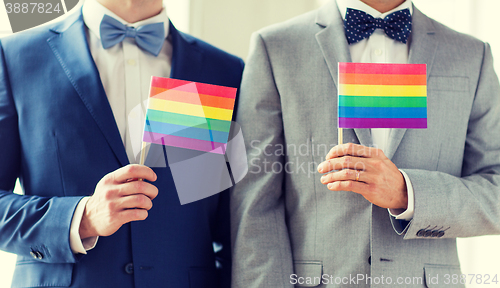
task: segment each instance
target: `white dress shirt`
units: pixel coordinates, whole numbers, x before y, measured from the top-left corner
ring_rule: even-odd
[[[91,54],[96,65],[124,145],[130,163],[138,163],[142,142],[142,137],[145,119],[145,107],[140,105],[148,100],[151,76],[169,77],[171,72],[172,50],[172,45],[167,39],[169,32],[169,20],[165,8],[157,15],[142,21],[134,23],[128,23],[103,6],[95,0],[86,0],[82,6],[83,19],[87,29],[87,38]],[[165,40],[159,55],[155,56],[137,46],[134,39],[126,37],[123,42],[107,49],[102,46],[99,27],[102,19],[105,14],[114,18],[127,26],[138,27],[148,24],[164,22]],[[85,207],[89,197],[85,197],[78,205],[74,214],[70,230],[70,245],[73,252],[85,254],[97,244],[97,237],[81,239],[78,231]]]
[[[408,63],[409,45],[394,40],[387,36],[383,29],[376,29],[371,36],[349,46],[352,62],[367,63],[399,63],[403,64]],[[399,6],[392,10],[384,13],[380,12],[359,0],[337,0],[337,4],[340,12],[344,20],[348,8],[359,10],[364,12],[376,18],[383,18],[392,13],[400,10],[409,9],[411,14],[413,13],[412,1],[407,0]],[[409,177],[402,171],[406,184],[408,196],[408,206],[406,210],[402,209],[389,209],[389,213],[397,219],[408,220],[413,219],[414,209],[414,195],[412,186]],[[371,129],[373,144],[385,153],[386,151],[389,138],[392,129],[381,128]]]

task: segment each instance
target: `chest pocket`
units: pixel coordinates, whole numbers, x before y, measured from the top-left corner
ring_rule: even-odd
[[[430,76],[428,80],[428,90],[435,91],[452,91],[456,92],[463,91],[469,91],[469,77],[458,77],[436,76]]]

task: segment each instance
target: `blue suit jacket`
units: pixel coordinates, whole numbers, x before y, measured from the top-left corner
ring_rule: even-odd
[[[230,250],[228,193],[224,192],[194,203],[181,206],[175,188],[169,168],[154,168],[159,179],[154,183],[160,190],[147,220],[126,224],[112,236],[100,238],[97,246],[86,255],[75,256],[70,249],[69,228],[75,207],[83,196],[92,194],[98,181],[106,174],[128,164],[127,156],[97,70],[89,50],[81,13],[76,13],[58,24],[14,35],[0,41],[0,249],[17,254],[18,258],[12,287],[180,287],[229,287],[230,268]],[[235,87],[239,87],[243,65],[242,60],[178,31],[171,24],[169,36],[173,45],[172,78]],[[25,192],[24,197],[11,192],[18,177]],[[223,243],[222,253],[214,254],[213,242]],[[221,269],[216,269],[216,260],[220,255]]]

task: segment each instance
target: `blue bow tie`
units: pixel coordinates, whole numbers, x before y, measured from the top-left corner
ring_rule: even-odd
[[[388,37],[395,40],[406,44],[411,31],[412,24],[411,19],[411,15],[409,9],[400,10],[390,14],[383,19],[375,18],[368,14],[362,11],[348,8],[344,22],[345,31],[348,43],[351,44],[356,43],[370,36],[377,28],[384,29],[384,30]]]
[[[127,26],[115,19],[105,14],[100,25],[100,33],[102,45],[106,49],[111,47],[123,41],[127,36],[135,39],[137,45],[141,48],[156,56],[160,53],[165,37],[164,22],[145,25],[137,28]]]

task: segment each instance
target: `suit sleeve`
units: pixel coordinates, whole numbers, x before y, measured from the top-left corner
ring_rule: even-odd
[[[39,261],[49,263],[75,263],[75,258],[70,248],[69,239],[70,226],[73,212],[82,197],[59,197],[49,198],[14,194],[13,190],[18,177],[22,180],[21,170],[22,166],[22,148],[19,130],[19,122],[13,96],[11,92],[6,64],[2,46],[0,46],[0,160],[0,250],[27,257],[32,257]]]
[[[249,171],[245,178],[233,188],[231,195],[231,221],[233,253],[233,264],[232,287],[236,288],[281,287],[293,287],[290,283],[290,276],[293,272],[291,248],[286,221],[283,185],[284,174],[280,173],[267,173],[276,162],[284,164],[284,157],[278,153],[272,153],[280,145],[284,144],[283,126],[280,97],[273,78],[272,67],[266,49],[264,39],[258,34],[254,34],[251,41],[249,57],[244,71],[236,121],[241,125],[247,152]]]
[[[493,69],[493,60],[489,45],[485,43],[483,60],[468,125],[463,161],[461,177],[456,177],[442,172],[411,169],[403,169],[409,177],[413,185],[415,198],[415,209],[413,219],[404,231],[399,230],[396,224],[395,228],[398,233],[406,233],[405,239],[426,238],[419,231],[431,230],[444,232],[443,238],[467,237],[500,233],[500,89],[498,79]]]

